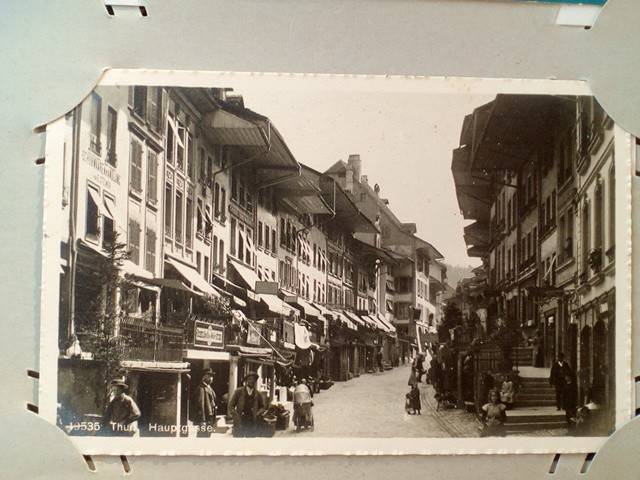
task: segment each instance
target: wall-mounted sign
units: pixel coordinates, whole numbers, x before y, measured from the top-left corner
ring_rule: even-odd
[[[194,326],[194,346],[219,349],[224,348],[224,327],[222,326],[196,320]]]

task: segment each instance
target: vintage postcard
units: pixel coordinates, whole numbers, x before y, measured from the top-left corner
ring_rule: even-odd
[[[358,76],[127,71],[113,70],[72,111],[47,125],[40,410],[88,454],[389,454],[593,452],[632,415],[630,364],[630,172],[636,141],[614,123],[582,82]]]

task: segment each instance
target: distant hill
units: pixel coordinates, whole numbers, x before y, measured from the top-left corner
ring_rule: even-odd
[[[456,288],[459,281],[464,278],[468,278],[473,276],[472,271],[474,267],[470,266],[466,266],[452,265],[445,263],[447,270],[447,282],[451,287]]]

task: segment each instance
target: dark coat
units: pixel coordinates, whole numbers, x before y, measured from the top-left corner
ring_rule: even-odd
[[[237,422],[242,415],[245,408],[245,404],[247,400],[248,393],[247,395],[246,387],[243,386],[236,389],[230,399],[228,405],[228,414]],[[255,419],[263,413],[267,407],[265,400],[261,392],[255,390],[254,400],[251,409],[253,419]]]
[[[215,418],[216,400],[215,392],[213,390],[210,385],[203,382],[198,385],[194,394],[193,400],[192,421],[195,423],[203,423],[210,422]]]
[[[565,382],[565,375],[573,376],[572,369],[565,360],[561,366],[557,360],[553,365],[551,369],[549,380],[550,385],[558,387],[562,387]]]
[[[407,394],[406,396],[409,400],[409,404],[411,409],[417,410],[421,410],[421,406],[420,391],[418,388],[412,388]]]

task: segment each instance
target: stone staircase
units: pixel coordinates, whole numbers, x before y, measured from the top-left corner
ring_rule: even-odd
[[[514,365],[523,366],[533,366],[533,347],[527,347],[519,346],[512,349],[512,360]]]
[[[507,420],[506,425],[507,433],[525,433],[534,431],[562,429],[566,428],[566,424],[564,411],[557,411],[555,405],[555,389],[548,383],[549,369],[528,367],[520,367],[520,387],[517,393],[514,409],[507,412]]]

